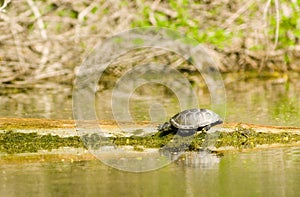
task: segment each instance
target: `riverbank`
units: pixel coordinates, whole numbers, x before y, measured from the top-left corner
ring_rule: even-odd
[[[0,73],[0,84],[35,84],[47,80],[64,83],[72,83],[75,74],[74,70],[86,57],[98,43],[120,32],[134,28],[149,26],[169,28],[179,32],[205,45],[222,72],[234,72],[252,70],[261,73],[262,71],[275,72],[300,71],[298,67],[300,54],[299,36],[299,6],[297,2],[281,1],[278,10],[273,3],[251,1],[206,1],[202,2],[190,1],[109,1],[96,0],[91,4],[86,4],[82,2],[64,2],[53,1],[28,3],[28,1],[23,0],[16,2],[10,2],[5,8],[6,12],[0,12],[1,24],[0,29],[2,33],[0,40],[1,44],[0,59],[1,68]],[[143,54],[137,52],[144,60],[159,55],[169,60],[171,55],[165,50],[162,55],[147,51]],[[129,57],[128,65],[134,63],[136,59]],[[118,68],[128,63],[123,59],[122,64],[117,64]],[[118,74],[118,69],[113,69],[112,75]],[[171,63],[178,63],[178,58]],[[189,66],[184,67],[188,70]]]

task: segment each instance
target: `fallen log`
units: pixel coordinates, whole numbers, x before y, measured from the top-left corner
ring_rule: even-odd
[[[124,128],[131,128],[132,132],[115,130],[119,127],[112,121],[101,121],[97,122],[102,128],[101,132],[94,130],[93,133],[80,134],[75,130],[75,120],[59,120],[37,119],[11,118],[0,118],[0,152],[6,154],[27,153],[38,152],[41,150],[55,150],[63,147],[67,147],[89,149],[98,149],[105,145],[102,141],[108,142],[117,147],[128,146],[132,147],[132,151],[143,151],[149,148],[166,148],[173,152],[180,151],[195,151],[207,148],[217,151],[238,150],[249,150],[260,147],[296,146],[300,145],[300,128],[296,127],[280,126],[269,126],[240,123],[225,123],[221,126],[213,127],[213,131],[205,132],[199,132],[195,135],[191,137],[182,137],[171,134],[162,137],[153,124],[149,126],[149,122],[140,122],[139,126],[147,128],[152,128],[152,132],[143,132],[143,129],[138,129],[142,131],[137,135],[133,125],[129,123],[123,123]]]

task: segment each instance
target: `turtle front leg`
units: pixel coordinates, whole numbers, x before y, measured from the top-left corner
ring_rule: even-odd
[[[167,131],[171,129],[171,124],[169,122],[165,122],[164,124],[159,125],[157,129],[160,131]]]
[[[170,133],[175,132],[173,128],[172,129],[172,125],[168,122],[166,122],[163,124],[158,126],[158,131],[160,132],[159,136],[161,137],[162,136],[168,135]]]
[[[208,126],[204,127],[205,131],[207,131],[211,129],[211,125],[206,125]]]
[[[211,125],[208,125],[204,127],[200,130],[203,132],[207,132],[211,127]]]

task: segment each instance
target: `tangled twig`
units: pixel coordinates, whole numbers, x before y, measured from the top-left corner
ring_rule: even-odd
[[[5,12],[5,9],[11,1],[12,0],[4,0],[4,1],[1,7],[0,8],[0,12]]]

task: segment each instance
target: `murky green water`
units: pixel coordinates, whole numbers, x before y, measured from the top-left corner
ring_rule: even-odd
[[[226,111],[225,122],[241,122],[268,125],[300,126],[300,78],[299,74],[292,74],[287,82],[281,82],[282,78],[250,78],[246,75],[237,75],[229,74],[223,76],[226,92]],[[0,117],[28,117],[58,119],[72,119],[72,87],[63,85],[54,85],[56,86],[45,87],[16,89],[12,88],[1,89],[0,94]],[[136,121],[143,121],[162,122],[168,119],[180,110],[178,98],[169,90],[163,86],[155,84],[147,84],[136,89],[131,96],[128,105],[128,109],[133,120]],[[115,115],[118,111],[113,113],[111,105],[112,97],[112,89],[103,91],[97,93],[95,106],[98,119],[103,120],[113,120]],[[211,98],[207,87],[198,84],[194,84],[194,90],[198,98],[200,107],[207,108],[211,108]],[[184,92],[184,96],[189,97],[189,94]]]
[[[288,148],[271,148],[257,151],[225,153],[224,157],[217,157],[210,155],[204,157],[195,153],[161,169],[145,173],[133,173],[116,170],[105,165],[98,161],[66,162],[50,163],[6,164],[0,165],[0,196],[137,196],[298,196],[300,192],[300,147],[290,147]],[[242,122],[267,125],[273,125],[300,126],[300,79],[298,75],[291,77],[288,82],[281,82],[278,78],[270,79],[252,79],[245,76],[224,75],[227,101],[225,122]],[[0,117],[26,117],[60,119],[72,119],[72,102],[71,87],[62,85],[48,88],[43,87],[24,89],[6,88],[0,90]],[[174,94],[163,87],[149,84],[138,89],[133,93],[128,105],[133,120],[138,121],[146,120],[156,122],[162,122],[180,110],[177,99]],[[111,102],[110,90],[97,93],[96,105],[98,118],[102,120],[112,120],[114,117],[110,106]],[[200,107],[210,108],[210,95],[206,88],[195,85]]]
[[[13,117],[36,118],[63,119],[72,119],[72,90],[71,86],[68,86],[51,84],[49,85],[42,86],[23,88],[16,88],[10,87],[4,88],[0,88],[0,117]]]
[[[189,155],[168,166],[161,169],[145,173],[133,173],[121,171],[108,167],[97,161],[45,163],[33,163],[20,165],[14,164],[1,165],[0,168],[1,177],[0,182],[0,190],[1,196],[273,196],[298,196],[300,192],[300,147],[292,148],[279,148],[263,150],[252,152],[227,153],[223,157],[207,156],[204,157],[198,154]]]

